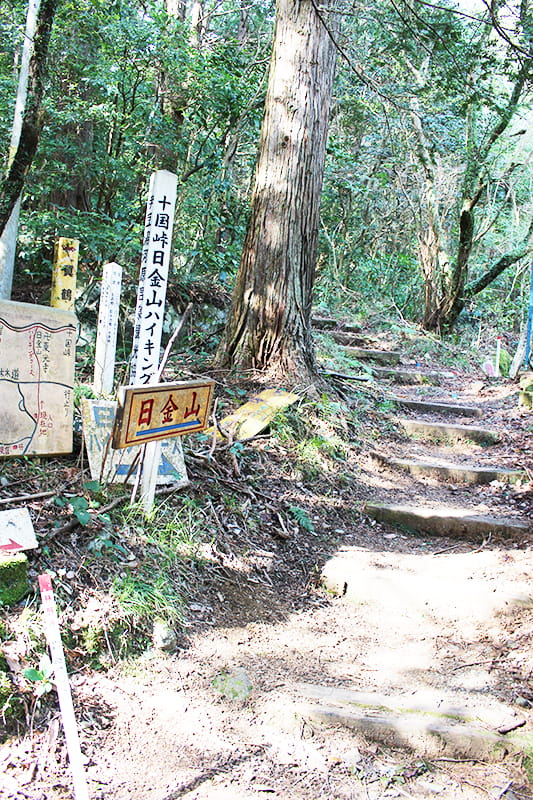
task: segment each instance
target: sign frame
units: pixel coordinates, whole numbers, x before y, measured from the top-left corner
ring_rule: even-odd
[[[215,381],[210,379],[206,380],[170,382],[144,386],[134,385],[121,387],[113,429],[112,448],[118,449],[202,431],[207,427],[213,397]],[[158,413],[164,412],[163,422],[153,427],[152,414],[157,401]],[[187,422],[190,416],[195,417]]]

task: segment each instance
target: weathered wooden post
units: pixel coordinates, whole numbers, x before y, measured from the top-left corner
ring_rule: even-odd
[[[122,275],[122,267],[115,262],[104,265],[102,278],[96,341],[94,377],[93,386],[95,393],[99,396],[112,394],[113,388],[115,365],[116,343],[119,315],[121,285]]]
[[[69,311],[74,311],[74,306],[79,248],[79,240],[60,237],[55,242],[51,295],[50,305],[55,308],[59,308]]]

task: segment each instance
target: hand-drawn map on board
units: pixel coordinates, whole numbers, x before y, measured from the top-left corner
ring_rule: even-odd
[[[76,318],[73,313],[49,307],[0,300],[0,456],[41,455],[68,453],[72,452],[73,402],[76,326]]]

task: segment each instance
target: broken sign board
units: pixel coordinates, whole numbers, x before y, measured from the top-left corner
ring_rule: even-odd
[[[10,456],[63,454],[72,452],[74,371],[77,322],[74,314],[65,310],[36,305],[0,300],[0,457]]]
[[[251,399],[230,415],[220,421],[220,426],[223,431],[234,438],[241,441],[252,438],[265,429],[278,413],[300,399],[299,395],[284,390],[272,389],[266,389]],[[222,439],[222,433],[217,435]]]
[[[104,484],[115,483],[134,483],[137,470],[136,459],[140,456],[141,445],[122,450],[114,450],[111,446],[112,431],[117,408],[117,401],[105,400],[94,400],[82,398],[83,433],[92,479]],[[189,483],[180,440],[170,439],[162,442],[160,462],[158,467],[157,484],[161,485],[176,484],[184,487]]]
[[[214,380],[156,384],[144,387],[130,386],[122,388],[122,396],[117,413],[113,433],[113,447],[118,449],[151,441],[156,441],[202,431],[206,426],[209,415],[214,386]]]
[[[28,508],[17,508],[0,512],[0,553],[11,553],[19,551],[37,548],[38,544],[29,512]]]

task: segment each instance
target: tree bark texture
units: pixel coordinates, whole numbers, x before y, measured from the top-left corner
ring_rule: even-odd
[[[316,373],[310,329],[310,316],[317,250],[319,212],[336,53],[332,18],[320,11],[312,0],[277,0],[273,48],[257,166],[251,204],[251,212],[227,326],[217,356],[217,364],[265,371],[279,379],[310,380]]]

